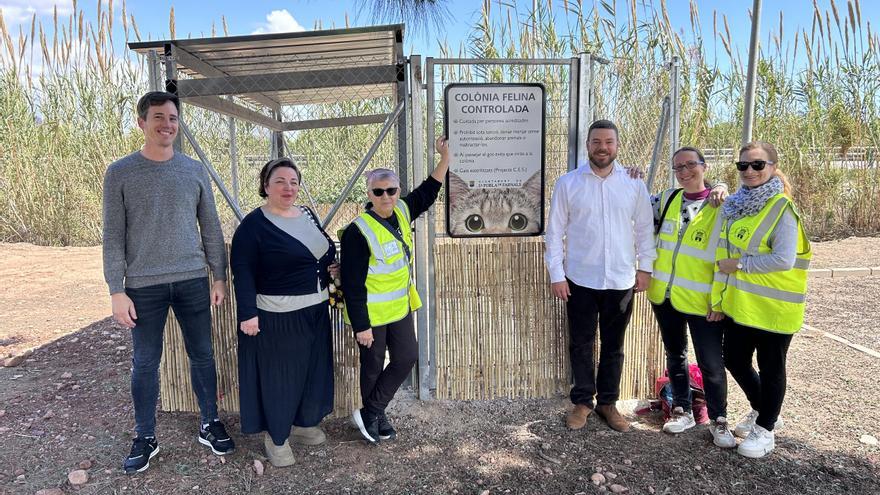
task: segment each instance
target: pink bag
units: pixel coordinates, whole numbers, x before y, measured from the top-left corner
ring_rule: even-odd
[[[697,364],[691,363],[689,367],[690,382],[692,401],[692,410],[697,424],[707,424],[709,421],[701,372]],[[671,416],[672,404],[672,394],[670,381],[668,377],[668,370],[664,370],[663,375],[657,378],[655,382],[655,392],[660,401],[664,416],[664,421],[668,420]]]

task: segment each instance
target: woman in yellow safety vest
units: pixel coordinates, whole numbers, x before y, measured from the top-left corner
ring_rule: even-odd
[[[657,224],[657,259],[654,264],[651,282],[647,293],[660,329],[667,357],[667,367],[673,399],[671,415],[663,427],[664,432],[676,434],[695,426],[690,385],[687,332],[689,327],[698,364],[702,375],[713,443],[722,448],[736,447],[736,441],[729,428],[726,417],[727,382],[722,355],[723,328],[719,322],[708,320],[714,267],[715,249],[720,233],[719,203],[727,188],[722,185],[711,191],[705,180],[707,165],[701,150],[691,147],[682,147],[674,153],[672,169],[681,187],[669,189],[653,197],[655,220]]]
[[[779,415],[786,390],[786,356],[793,334],[799,330],[803,322],[807,281],[807,271],[812,254],[809,240],[792,200],[790,183],[778,167],[778,154],[773,145],[757,140],[742,146],[736,164],[743,187],[727,199],[721,210],[724,220],[716,251],[716,269],[712,293],[713,319],[724,320],[724,364],[745,393],[752,410],[736,425],[735,434],[746,439],[737,448],[741,455],[753,458],[763,457],[775,448],[774,430],[781,426]],[[752,359],[756,352],[759,372],[752,367]]]
[[[415,338],[412,313],[422,305],[412,279],[413,244],[411,223],[434,204],[447,172],[449,160],[447,140],[441,136],[436,143],[436,150],[442,156],[437,166],[423,183],[404,197],[400,198],[400,182],[396,173],[388,169],[376,169],[367,174],[367,196],[370,201],[365,212],[358,216],[341,234],[341,280],[346,300],[344,317],[355,333],[360,355],[360,383],[363,407],[353,412],[353,420],[366,440],[372,444],[397,437],[385,413],[386,407],[410,372],[418,357],[418,346]],[[390,352],[390,362],[385,366],[386,347]]]

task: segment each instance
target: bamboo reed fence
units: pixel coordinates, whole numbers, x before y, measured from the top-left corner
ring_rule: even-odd
[[[437,398],[459,400],[554,397],[567,393],[570,386],[567,321],[564,304],[550,296],[548,279],[543,260],[544,247],[541,238],[452,239],[439,238],[434,247],[436,270],[436,324]],[[641,293],[636,297],[632,320],[626,336],[624,369],[621,384],[621,399],[654,396],[653,384],[664,365],[663,346],[647,300]],[[234,291],[229,287],[229,298],[220,306],[212,308],[215,358],[217,363],[219,408],[231,412],[238,412],[237,327]],[[192,391],[188,359],[179,327],[172,311],[168,318],[161,369],[161,404],[164,411],[198,411],[197,402]],[[341,312],[333,310],[332,314],[335,381],[335,416],[344,417],[360,405],[358,350],[350,331],[343,324]]]
[[[437,369],[437,398],[473,400],[477,399],[554,397],[568,392],[570,385],[567,321],[564,304],[549,294],[549,279],[543,263],[544,245],[540,238],[525,239],[438,239],[434,247],[436,269],[437,321],[436,357]],[[636,297],[632,321],[626,335],[624,368],[621,383],[621,399],[644,398],[654,395],[653,384],[665,364],[663,346],[647,300],[642,293]]]

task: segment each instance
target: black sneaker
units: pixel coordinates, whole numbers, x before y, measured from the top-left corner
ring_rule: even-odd
[[[368,412],[366,409],[357,409],[352,414],[352,418],[354,423],[358,428],[361,434],[369,443],[374,444],[379,443],[380,439],[378,423],[378,416]]]
[[[234,443],[227,433],[223,424],[218,420],[214,420],[207,425],[200,428],[198,442],[211,448],[212,452],[216,455],[224,455],[232,453],[235,447]]]
[[[396,438],[396,432],[390,423],[384,411],[378,416],[378,430],[379,438],[384,441],[387,440],[392,440]]]
[[[130,453],[125,459],[123,464],[123,468],[126,474],[132,474],[144,471],[149,468],[149,460],[159,452],[159,445],[154,437],[145,438],[143,437],[136,437],[133,442]]]

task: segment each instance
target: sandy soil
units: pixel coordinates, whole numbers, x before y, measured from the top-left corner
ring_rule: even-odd
[[[111,314],[109,297],[103,277],[100,247],[45,247],[22,243],[16,244],[0,243],[0,358],[39,346],[106,317]]]
[[[294,447],[297,465],[283,470],[267,466],[262,476],[253,471],[254,460],[264,461],[260,437],[239,435],[237,415],[222,415],[240,446],[235,454],[220,460],[195,442],[197,416],[193,414],[159,413],[159,438],[163,451],[143,475],[122,475],[119,464],[130,446],[132,414],[128,392],[130,344],[128,333],[112,324],[100,267],[100,248],[44,248],[27,245],[0,244],[0,355],[35,349],[19,367],[0,369],[0,493],[32,493],[45,488],[59,488],[66,493],[337,493],[579,494],[608,493],[611,483],[595,487],[589,476],[600,469],[631,493],[660,494],[880,494],[880,448],[859,442],[864,434],[880,439],[880,414],[876,406],[880,391],[880,360],[812,332],[800,332],[790,350],[788,393],[783,410],[786,425],[777,438],[777,449],[767,460],[751,461],[711,445],[707,431],[699,427],[675,437],[660,433],[661,418],[655,415],[630,418],[637,424],[632,432],[618,435],[594,417],[582,432],[569,432],[564,425],[566,399],[473,402],[417,401],[403,394],[392,403],[391,417],[399,431],[399,439],[376,447],[365,446],[344,419],[324,422],[330,441],[320,447]],[[880,292],[880,277],[811,280],[807,324],[880,350],[880,312],[874,300]],[[864,266],[880,248],[880,239],[851,239],[816,244],[816,267]],[[736,384],[730,381],[729,415],[735,418],[749,408]],[[71,486],[66,475],[84,465],[90,480],[83,486]]]
[[[877,255],[880,251],[880,238],[872,237],[849,237],[851,238],[821,242],[812,243],[814,253],[811,268],[835,268],[858,267],[880,267],[880,260]]]

